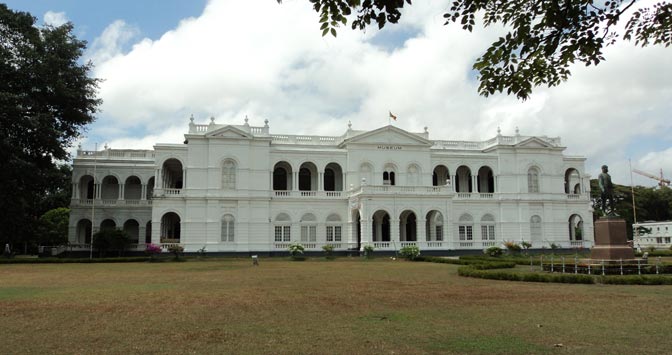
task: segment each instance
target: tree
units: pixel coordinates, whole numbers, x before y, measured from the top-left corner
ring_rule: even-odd
[[[58,165],[69,157],[67,149],[79,135],[84,126],[92,122],[96,111],[101,102],[97,97],[98,80],[88,76],[92,67],[91,63],[82,64],[78,62],[85,47],[85,42],[79,40],[72,34],[73,25],[68,23],[58,27],[49,26],[37,27],[36,18],[25,12],[16,12],[0,3],[0,212],[0,242],[14,244],[35,238],[37,219],[49,209],[68,206],[69,198],[63,193],[69,193],[69,168]]]
[[[638,0],[593,1],[589,0],[454,0],[451,7],[444,15],[446,25],[459,22],[462,28],[471,32],[476,24],[476,16],[482,17],[483,26],[498,24],[504,25],[506,33],[497,39],[474,64],[473,69],[479,72],[479,93],[485,96],[504,91],[524,100],[531,94],[533,86],[556,86],[570,76],[569,66],[576,61],[588,65],[596,65],[605,60],[602,51],[605,46],[615,43],[620,35],[614,29]],[[349,14],[357,13],[352,23],[352,29],[365,29],[374,21],[380,30],[388,23],[396,24],[402,16],[401,10],[406,4],[411,5],[411,0],[309,0],[320,17],[320,28],[323,36],[328,34],[337,35],[336,28],[347,24]],[[668,47],[672,42],[672,4],[664,1],[629,13],[622,39],[633,40],[638,45],[662,44]]]
[[[67,208],[59,207],[48,211],[40,217],[38,227],[38,244],[42,245],[51,246],[62,245],[67,243],[69,219],[70,210]]]
[[[119,256],[123,255],[124,251],[126,251],[131,243],[131,241],[127,233],[120,229],[117,228],[113,229],[103,229],[93,235],[93,247],[98,250],[100,257],[104,256],[108,251],[115,250],[117,251]]]

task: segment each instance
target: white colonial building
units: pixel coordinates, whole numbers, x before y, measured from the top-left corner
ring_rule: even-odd
[[[79,151],[74,161],[69,243],[85,248],[91,237],[92,229],[124,228],[143,251],[145,243],[180,243],[186,251],[231,252],[264,252],[285,251],[291,242],[300,242],[309,250],[319,251],[324,244],[331,244],[338,250],[357,250],[370,243],[378,250],[393,251],[410,244],[418,245],[422,251],[476,249],[500,245],[505,241],[530,241],[534,248],[549,247],[551,243],[564,247],[591,247],[593,239],[592,216],[589,201],[589,177],[585,172],[583,157],[565,156],[559,138],[498,135],[486,141],[430,140],[428,131],[413,133],[390,125],[371,131],[352,130],[351,124],[341,136],[321,136],[270,134],[268,123],[261,127],[228,124],[195,124],[192,118],[183,144],[157,144],[153,150],[105,149],[101,151]]]
[[[633,243],[635,248],[643,250],[652,248],[657,249],[670,249],[672,246],[672,221],[664,221],[660,222],[652,221],[648,221],[644,222],[633,224]]]

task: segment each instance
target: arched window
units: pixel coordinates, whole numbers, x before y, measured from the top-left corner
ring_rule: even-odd
[[[284,191],[291,190],[293,182],[292,179],[292,167],[286,162],[282,161],[275,164],[273,174],[273,190]]]
[[[459,241],[473,241],[473,217],[466,213],[459,217],[458,230]]]
[[[495,219],[491,214],[487,214],[482,217],[481,222],[481,231],[482,241],[495,241]]]
[[[101,198],[104,200],[117,200],[119,197],[119,184],[117,178],[111,175],[107,175],[109,176],[104,177],[102,181],[101,188]]]
[[[439,165],[434,168],[432,179],[432,185],[435,186],[445,186],[450,185],[450,179],[449,170],[443,165]]]
[[[131,241],[131,243],[138,243],[139,241],[139,224],[136,220],[132,219],[129,219],[124,223],[123,228],[124,232],[126,232],[128,236]]]
[[[145,232],[145,243],[149,244],[150,243],[151,243],[152,228],[152,224],[151,220],[147,222]]]
[[[369,185],[373,184],[373,170],[372,166],[368,163],[362,163],[360,167],[360,182],[363,186],[364,184]]]
[[[223,216],[221,223],[221,242],[234,242],[235,238],[235,220],[233,216],[229,214]]]
[[[163,163],[162,170],[162,184],[163,188],[174,189],[183,189],[183,177],[184,173],[182,163],[176,159],[172,158],[167,160]]]
[[[142,196],[142,185],[140,179],[136,176],[129,176],[126,180],[124,186],[124,200],[140,200]]]
[[[324,191],[343,191],[343,172],[340,165],[336,163],[329,163],[325,168],[323,180],[323,185]]]
[[[541,221],[542,223],[541,217],[537,215],[533,215],[530,219],[530,237],[532,241],[538,241],[542,239],[542,226]]]
[[[477,185],[478,192],[485,193],[494,193],[494,177],[493,172],[491,168],[487,166],[484,166],[479,169],[478,174],[477,181]]]
[[[162,216],[161,220],[160,233],[160,241],[163,243],[179,243],[181,235],[181,219],[176,213],[172,212],[168,212]]]
[[[326,229],[326,242],[342,242],[342,229],[341,218],[336,214],[332,214],[327,217],[326,224],[327,222]]]
[[[92,226],[91,221],[87,219],[81,219],[77,224],[76,234],[78,243],[83,243],[88,244],[91,242]]]
[[[231,190],[235,189],[236,185],[236,165],[234,161],[228,159],[223,162],[222,167],[222,189],[227,190]]]
[[[275,218],[274,233],[274,238],[275,242],[291,242],[291,220],[289,216],[285,213],[281,213]]]
[[[459,167],[456,171],[456,191],[464,193],[473,191],[472,186],[472,177],[470,169],[465,165]]]
[[[443,241],[443,218],[442,213],[436,210],[432,210],[426,214],[426,241]]]
[[[395,174],[395,170],[396,170],[393,164],[386,164],[384,168],[383,177],[383,184],[386,185],[395,185],[396,183]]]
[[[580,193],[581,188],[580,183],[580,176],[577,170],[573,168],[568,168],[565,173],[565,179],[564,183],[565,193],[570,194],[576,193]]]
[[[528,182],[528,192],[532,193],[536,193],[540,192],[539,185],[539,172],[538,168],[534,167],[530,167],[528,170],[527,174]]]
[[[302,216],[300,221],[301,225],[301,242],[316,242],[316,236],[317,226],[316,224],[317,220],[313,214],[309,213]]]

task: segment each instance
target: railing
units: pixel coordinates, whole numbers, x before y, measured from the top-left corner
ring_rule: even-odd
[[[163,190],[165,195],[177,195],[181,194],[181,189],[173,188],[164,188]]]
[[[481,199],[492,199],[494,196],[494,194],[492,193],[480,193],[479,196]]]
[[[339,191],[289,191],[285,190],[279,191],[275,190],[277,191],[273,191],[273,196],[277,197],[286,198],[299,198],[297,197],[306,198],[345,198],[343,192]]]
[[[94,157],[98,159],[103,158],[112,158],[135,159],[155,159],[155,152],[152,150],[139,150],[117,149],[104,149],[106,150],[95,151],[77,150],[77,158],[92,158]]]
[[[530,136],[500,136],[483,141],[463,141],[441,140],[433,141],[432,149],[452,149],[475,150],[480,150],[495,145],[513,145],[531,138],[536,138],[545,142],[552,146],[560,146],[561,143],[560,138],[555,137],[537,136],[534,137]]]
[[[391,242],[379,242],[375,241],[373,243],[374,247],[374,251],[376,249],[385,249],[390,248]]]
[[[116,206],[120,205],[133,206],[143,206],[152,205],[152,200],[138,200],[134,199],[128,200],[113,200],[109,199],[103,200],[83,199],[78,200],[73,200],[72,203],[73,206],[93,206],[95,201],[95,206]]]
[[[343,137],[325,136],[317,136],[295,135],[271,135],[272,143],[281,144],[291,144],[314,145],[337,145],[341,140],[342,142]]]
[[[403,241],[401,242],[400,242],[402,249],[403,247],[412,246],[417,246],[418,244],[417,242],[413,241]]]
[[[363,185],[351,192],[353,194],[402,194],[427,195],[448,194],[453,192],[447,186],[407,186],[385,185]]]
[[[463,199],[467,199],[471,198],[472,194],[471,193],[467,193],[461,192],[459,193],[457,193],[457,198]]]
[[[567,194],[567,199],[572,200],[579,200],[581,195],[579,194]]]

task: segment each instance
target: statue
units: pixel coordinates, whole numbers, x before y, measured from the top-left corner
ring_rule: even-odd
[[[604,214],[608,216],[615,216],[614,196],[613,192],[614,190],[610,175],[608,173],[608,166],[606,165],[601,166],[602,172],[599,176],[598,180],[599,186],[601,193],[601,208]]]

